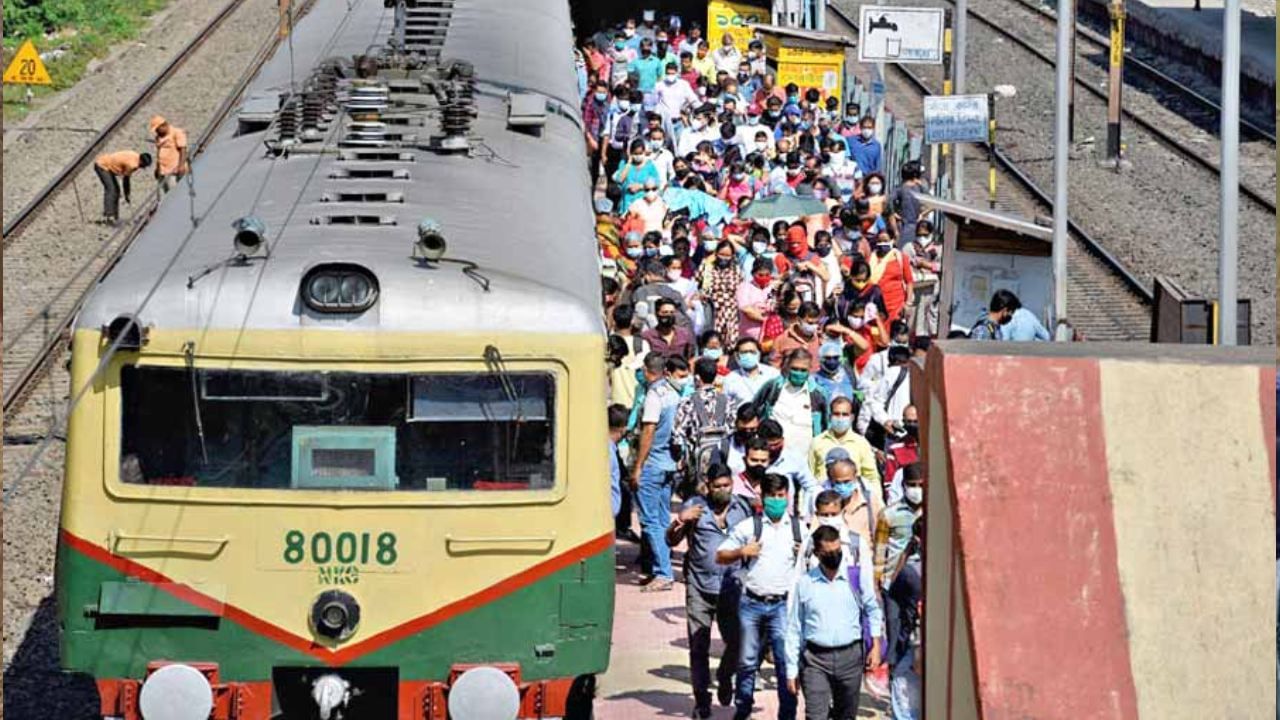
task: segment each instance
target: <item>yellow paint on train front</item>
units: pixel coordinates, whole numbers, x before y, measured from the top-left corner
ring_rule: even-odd
[[[287,532],[370,535],[395,534],[396,563],[367,563],[354,583],[340,585],[359,599],[364,609],[360,627],[349,645],[471,595],[611,531],[604,394],[603,337],[506,333],[502,337],[309,330],[301,331],[153,331],[144,352],[119,354],[77,404],[70,419],[62,521],[64,530],[178,581],[206,588],[219,599],[299,637],[309,639],[308,614],[313,598],[335,580],[313,565],[282,562]],[[555,484],[552,489],[532,491],[352,492],[173,487],[120,483],[120,368],[126,364],[185,367],[184,344],[195,341],[194,365],[209,369],[272,369],[386,372],[485,370],[481,354],[489,343],[500,348],[509,370],[534,369],[556,374]],[[97,330],[79,330],[73,339],[73,388],[90,382],[106,344]],[[506,538],[496,543],[475,543],[486,538]]]

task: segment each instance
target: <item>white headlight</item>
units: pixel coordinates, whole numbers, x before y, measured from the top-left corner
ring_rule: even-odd
[[[494,667],[478,667],[466,671],[454,682],[449,692],[448,705],[450,717],[456,720],[515,720],[520,704],[519,690],[507,674]]]
[[[212,711],[213,697],[209,682],[199,670],[185,664],[171,664],[158,669],[148,677],[142,686],[139,699],[139,706],[142,716],[147,720],[206,720]]]

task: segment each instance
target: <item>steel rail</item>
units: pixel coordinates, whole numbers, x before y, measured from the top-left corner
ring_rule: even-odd
[[[1125,69],[1134,68],[1181,93],[1206,109],[1218,114],[1222,111],[1221,104],[1203,95],[1193,88],[1125,49]],[[1110,39],[1081,22],[1076,22],[1076,32],[1099,47],[1106,49],[1110,47]],[[1252,134],[1273,144],[1277,142],[1274,130],[1261,126],[1242,116],[1240,125]],[[1057,13],[1027,0],[1011,0],[1057,23]]]
[[[1094,255],[1123,281],[1127,287],[1139,297],[1146,305],[1154,304],[1154,292],[1143,283],[1096,239],[1068,217],[1068,230],[1083,243],[1087,251]],[[994,154],[997,162],[1043,203],[1049,207],[1053,206],[1052,196],[1037,185],[1034,180],[1001,151],[997,150]],[[936,94],[923,79],[903,65],[895,63],[886,63],[893,65],[903,76],[923,94],[928,95]],[[854,33],[858,32],[858,26],[849,16],[836,6],[830,4],[826,6],[838,16]],[[991,151],[990,146],[984,142],[974,144]]]
[[[75,319],[90,291],[99,284],[121,259],[158,207],[160,195],[158,187],[148,196],[146,209],[134,214],[128,226],[122,229],[125,235],[108,260],[87,285],[68,312],[62,315],[53,331],[49,333],[33,360],[25,367],[11,386],[4,388],[3,414],[7,418],[21,408],[39,380],[43,378],[65,344]],[[256,54],[230,94],[218,107],[191,150],[193,159],[200,156],[265,63],[279,47],[284,39],[274,33]],[[316,0],[304,0],[295,16],[295,22],[313,6]],[[232,0],[238,4],[244,0]]]
[[[244,4],[245,0],[230,0],[224,8],[174,57],[148,83],[135,97],[131,99],[85,147],[28,203],[3,228],[3,248],[7,249],[29,224],[84,168],[103,148],[109,139],[125,125],[155,93],[164,84],[177,72],[194,53],[223,23],[234,11]]]
[[[1220,175],[1220,169],[1217,164],[1201,155],[1168,132],[1131,110],[1122,108],[1122,112],[1136,124],[1161,142],[1192,162],[1212,172],[1216,175]],[[1037,57],[1052,67],[1056,65],[1055,60],[1023,38],[1002,26],[997,22],[970,8],[967,13],[978,21]],[[1274,200],[1266,194],[1241,181],[1239,185],[1241,193],[1274,214],[1276,207]],[[1108,98],[1107,93],[1076,74],[1073,78],[1076,84],[1085,89],[1091,94],[1105,102]]]

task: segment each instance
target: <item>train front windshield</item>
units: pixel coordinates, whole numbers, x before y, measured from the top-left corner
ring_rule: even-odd
[[[211,371],[196,369],[129,366],[121,371],[122,429],[121,479],[124,483],[250,489],[334,489],[362,491],[522,490],[550,488],[554,483],[555,377],[545,372],[401,373]]]

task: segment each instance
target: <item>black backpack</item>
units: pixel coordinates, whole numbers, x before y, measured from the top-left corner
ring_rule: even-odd
[[[800,524],[800,520],[798,512],[799,502],[798,494],[793,500],[793,511],[791,521],[791,525],[794,545],[793,548],[793,557],[798,560],[800,556],[800,550],[803,543]],[[763,529],[763,517],[761,513],[755,513],[752,515],[753,527],[753,540],[758,544],[761,540]]]

